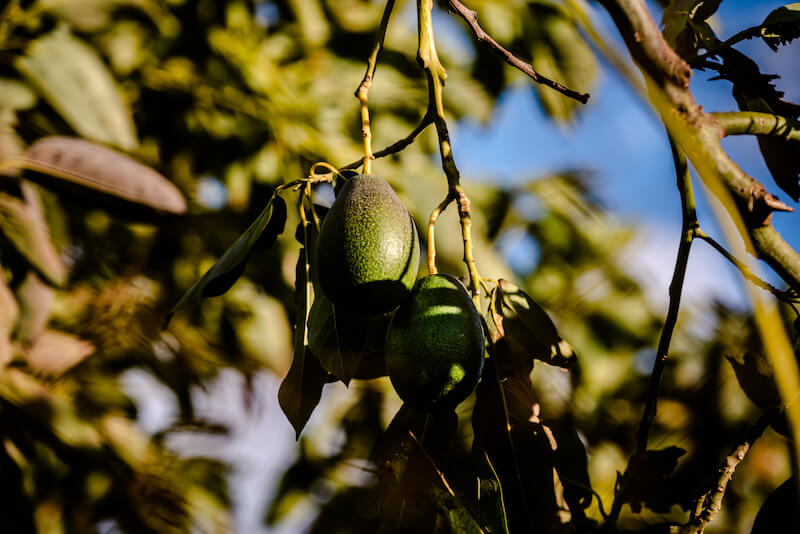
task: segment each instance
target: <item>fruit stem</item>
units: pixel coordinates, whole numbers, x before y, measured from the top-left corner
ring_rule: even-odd
[[[368,103],[368,94],[372,84],[377,64],[378,56],[383,47],[386,31],[391,13],[394,6],[394,0],[388,0],[384,10],[380,25],[374,46],[368,59],[366,71],[362,80],[355,93],[361,105],[362,134],[364,145],[363,174],[371,174],[371,164],[374,157],[371,144],[372,139]]]
[[[443,170],[448,180],[448,195],[442,203],[443,208],[434,211],[438,215],[451,201],[457,201],[464,248],[463,260],[469,273],[469,288],[476,306],[480,310],[480,278],[474,257],[471,233],[470,203],[460,183],[460,175],[453,156],[445,115],[442,93],[447,73],[439,60],[435,45],[431,12],[434,0],[417,0],[419,45],[417,57],[418,63],[425,72],[428,86],[428,110],[426,114],[432,114],[438,137]],[[436,267],[431,263],[432,240],[429,239],[429,270]],[[432,231],[429,222],[429,238]]]
[[[434,228],[437,220],[442,211],[452,202],[453,198],[449,195],[433,210],[429,218],[428,229],[428,271],[430,275],[437,274],[437,269],[435,263],[435,258],[436,254],[435,247],[435,232]]]

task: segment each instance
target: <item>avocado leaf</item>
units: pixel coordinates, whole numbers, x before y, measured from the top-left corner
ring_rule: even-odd
[[[222,295],[235,283],[244,271],[247,261],[256,244],[264,248],[268,248],[272,246],[284,229],[287,214],[286,205],[282,198],[274,194],[257,218],[243,234],[225,252],[220,258],[187,292],[171,310],[170,315],[180,310],[196,306],[200,303],[203,298]]]
[[[528,358],[537,359],[554,366],[570,368],[576,360],[576,356],[571,346],[560,336],[548,314],[530,297],[518,287],[502,278],[492,296],[490,320],[490,330],[500,353],[504,353],[514,360]]]
[[[761,36],[764,41],[773,51],[777,51],[778,47],[789,43],[794,39],[800,37],[800,3],[791,3],[774,10],[766,17],[761,26]]]
[[[311,281],[307,279],[308,265],[306,250],[302,249],[299,256],[296,269],[296,277],[295,300],[297,307],[296,324],[294,334],[294,348],[292,364],[286,376],[281,383],[278,394],[279,405],[294,428],[298,440],[302,430],[319,402],[323,388],[329,375],[321,366],[317,358],[310,352],[306,339],[306,321]]]

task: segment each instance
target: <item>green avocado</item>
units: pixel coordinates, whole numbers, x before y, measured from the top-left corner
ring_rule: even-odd
[[[376,315],[391,311],[401,303],[411,290],[418,273],[420,255],[419,240],[413,218],[389,184],[381,178],[370,175],[358,175],[347,180],[323,221],[317,243],[316,270],[321,288],[326,297],[335,304],[347,307],[366,315]]]
[[[454,277],[444,274],[434,274],[421,279],[416,283],[409,297],[396,311],[387,332],[385,347],[386,367],[393,386],[403,401],[413,407],[427,410],[452,409],[466,398],[476,386],[482,372],[484,356],[484,338],[481,319],[466,288]]]

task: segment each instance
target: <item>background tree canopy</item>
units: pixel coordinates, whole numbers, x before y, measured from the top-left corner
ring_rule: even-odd
[[[800,189],[800,105],[783,99],[772,74],[741,50],[748,39],[783,55],[798,52],[787,45],[800,35],[800,3],[769,7],[749,28],[720,28],[715,15],[722,0],[676,0],[647,4],[639,0],[500,0],[391,2],[356,0],[10,0],[1,8],[0,41],[0,519],[13,532],[250,532],[257,528],[317,532],[790,532],[797,515],[797,370],[800,330],[800,255],[776,232],[773,220],[794,220]],[[316,285],[313,241],[338,188],[372,152],[371,171],[388,180],[416,221],[424,257],[431,252],[429,216],[443,200],[450,202],[435,225],[435,267],[465,280],[483,317],[487,351],[483,376],[475,392],[452,413],[427,414],[403,405],[386,375],[382,343],[390,317],[338,313]],[[665,126],[664,147],[672,146],[683,223],[668,310],[651,300],[660,291],[638,274],[636,228],[608,212],[590,172],[571,166],[515,181],[459,176],[459,153],[447,134],[462,121],[491,122],[510,89],[524,85],[557,130],[579,122],[602,69],[619,77]],[[704,241],[739,270],[752,290],[752,306],[736,307],[722,301],[680,307],[682,281],[696,240]],[[285,458],[290,424],[297,437],[294,459],[255,491],[241,482],[248,465],[218,451],[240,442],[243,457]],[[761,183],[745,173],[721,137],[754,134],[772,180]],[[693,98],[699,84],[729,84],[738,109],[706,114]],[[721,223],[695,211],[693,184],[704,183]],[[608,41],[594,8],[604,8],[628,50]],[[763,260],[770,274],[758,275],[753,256]],[[262,429],[255,439],[243,439],[250,425]],[[221,383],[238,385],[220,396]]]

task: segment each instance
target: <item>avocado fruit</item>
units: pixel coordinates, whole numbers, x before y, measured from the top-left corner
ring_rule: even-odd
[[[333,205],[323,220],[317,242],[315,268],[322,291],[330,301],[364,315],[379,315],[395,309],[408,295],[417,277],[420,258],[419,239],[413,217],[388,183],[380,177],[369,175],[358,175],[348,179],[338,193]]]
[[[452,409],[468,397],[478,383],[484,363],[484,338],[481,319],[468,291],[458,279],[446,274],[433,274],[420,279],[415,285],[409,297],[395,312],[388,330],[385,345],[386,367],[393,387],[404,402],[415,408],[431,411]]]

